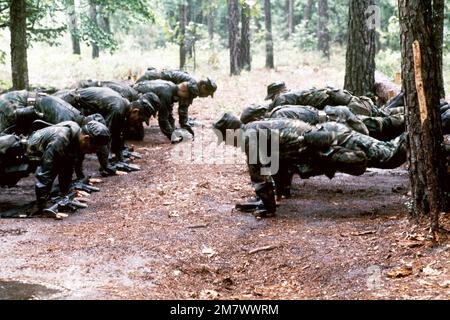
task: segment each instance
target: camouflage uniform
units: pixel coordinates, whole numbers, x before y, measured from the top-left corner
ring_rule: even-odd
[[[272,179],[276,181],[277,195],[288,195],[293,172],[297,172],[304,178],[317,175],[324,174],[331,178],[338,171],[354,175],[360,175],[364,173],[367,167],[386,168],[395,168],[406,162],[405,135],[392,142],[382,142],[365,135],[358,133],[339,123],[329,122],[313,127],[303,121],[283,119],[260,121],[253,122],[242,126],[239,120],[227,114],[214,124],[215,128],[221,131],[222,135],[229,129],[241,129],[240,140],[244,142],[245,150],[249,161],[249,140],[256,131],[258,138],[266,137],[269,145],[273,134],[277,129],[279,134],[279,153],[280,169],[278,173],[273,176],[266,176],[261,174],[262,165],[258,158],[257,164],[251,164],[247,161],[249,168],[251,180],[254,185],[257,195],[262,201],[268,213],[274,213],[276,209]],[[262,129],[267,135],[262,136]]]
[[[161,104],[158,113],[158,122],[162,133],[170,139],[172,138],[172,134],[175,129],[175,120],[173,116],[173,104],[178,101],[178,86],[172,82],[161,80],[155,80],[153,81],[146,81],[138,83],[134,87],[138,92],[143,93],[151,92],[155,94],[159,97]],[[179,106],[178,111],[179,117],[179,121],[181,128],[190,128],[188,121],[188,106],[185,104]]]
[[[122,151],[124,148],[124,131],[126,130],[128,113],[130,109],[130,102],[122,97],[120,94],[111,89],[104,87],[92,87],[88,88],[60,92],[56,94],[79,110],[86,116],[98,113],[104,117],[106,124],[110,131],[111,135],[111,145],[110,149],[120,161],[122,158]]]
[[[287,105],[291,105],[312,106],[322,111],[327,106],[347,106],[354,115],[377,116],[383,114],[374,104],[370,98],[364,97],[358,97],[354,96],[349,92],[345,90],[327,87],[329,88],[319,89],[314,88],[309,90],[301,91],[292,91],[279,95],[270,106],[269,111],[271,111],[278,106]]]
[[[369,130],[369,135],[374,138],[383,141],[388,141],[393,139],[399,136],[405,132],[405,116],[401,114],[397,114],[383,117],[368,117],[360,116],[360,118]]]
[[[329,106],[325,107],[323,111],[320,111],[316,108],[304,106],[281,106],[276,108],[269,114],[269,118],[285,118],[289,119],[300,120],[313,125],[326,122],[336,122],[344,124],[357,132],[368,135],[369,131],[364,123],[350,111],[347,107],[339,106],[333,107]]]
[[[111,81],[101,81],[87,80],[79,82],[79,88],[98,87],[106,87],[112,89],[118,93],[124,98],[131,102],[139,100],[139,93],[129,85],[125,83],[121,82]]]
[[[27,134],[31,132],[33,120],[34,121],[39,119],[52,124],[56,124],[65,121],[74,121],[81,125],[84,118],[78,110],[73,107],[68,103],[57,97],[36,93],[25,91],[13,91],[0,96],[0,133],[9,128],[9,131],[19,134]]]

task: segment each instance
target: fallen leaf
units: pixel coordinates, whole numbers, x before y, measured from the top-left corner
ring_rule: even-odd
[[[123,171],[117,170],[116,173],[116,175],[123,176],[128,174],[128,173]]]
[[[395,269],[388,272],[387,275],[390,278],[400,278],[409,276],[413,274],[413,270],[412,267],[407,266],[403,266]]]
[[[207,257],[211,257],[215,255],[217,253],[213,250],[215,249],[205,247],[204,249],[203,247],[202,254],[209,256]]]
[[[409,248],[415,248],[423,246],[423,243],[416,241],[403,241],[402,240],[401,245]]]
[[[429,276],[437,276],[442,274],[443,273],[439,271],[434,269],[429,266],[428,266],[424,268],[423,267],[422,273],[423,271],[424,275]]]

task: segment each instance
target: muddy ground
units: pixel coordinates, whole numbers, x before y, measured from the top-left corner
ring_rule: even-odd
[[[283,201],[275,218],[259,220],[250,214],[233,211],[235,203],[253,195],[245,165],[239,163],[230,165],[192,163],[174,160],[173,149],[153,121],[147,132],[145,140],[134,145],[144,158],[134,162],[142,167],[141,172],[104,179],[100,186],[101,192],[89,196],[90,206],[61,221],[46,219],[0,220],[0,298],[80,299],[450,299],[450,244],[444,236],[436,246],[430,241],[426,224],[416,225],[408,220],[405,204],[408,190],[408,175],[404,168],[393,170],[369,170],[364,176],[354,177],[339,174],[332,181],[325,177],[318,177],[308,180],[295,179],[292,199]],[[16,188],[0,190],[0,206],[3,210],[33,199],[33,177],[21,181]],[[198,136],[212,137],[208,127],[218,113],[212,99],[205,99],[195,104],[191,114],[205,125],[196,129]],[[225,90],[215,102],[225,106],[227,90],[241,90],[242,94],[234,101],[236,105],[252,99],[250,95],[243,97],[246,89],[235,84],[224,83]],[[92,158],[87,161],[88,172],[96,177],[96,161]],[[442,217],[442,224],[450,230],[448,215]]]

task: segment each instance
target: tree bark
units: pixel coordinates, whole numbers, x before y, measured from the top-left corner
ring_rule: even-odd
[[[183,3],[180,6],[179,16],[180,22],[180,36],[179,40],[180,52],[180,68],[182,71],[185,67],[186,63],[186,34],[187,16],[188,14],[187,9],[187,5]]]
[[[375,55],[376,49],[375,32],[374,28],[370,29],[367,23],[369,16],[367,12],[370,5],[374,5],[374,0],[350,0],[349,12],[348,35],[346,61],[345,89],[350,91],[359,96],[371,94],[373,90],[375,81]]]
[[[287,15],[288,19],[287,20],[288,34],[288,38],[290,38],[294,32],[294,0],[286,0],[287,10]]]
[[[243,3],[241,13],[241,39],[240,58],[239,60],[240,64],[240,68],[249,71],[251,70],[251,55],[250,32],[250,20],[251,14],[249,6],[245,3]]]
[[[325,57],[330,61],[330,36],[328,27],[329,19],[329,15],[328,0],[319,0],[318,7],[318,13],[319,17],[318,22],[318,33],[317,31],[318,39],[318,50],[322,52]]]
[[[272,28],[271,9],[271,5],[270,0],[265,0],[264,5],[265,18],[266,36],[266,68],[270,69],[274,69],[274,54],[273,41]]]
[[[432,213],[432,229],[435,233],[438,229],[438,219],[445,206],[444,191],[447,187],[446,171],[444,165],[444,158],[441,148],[443,140],[440,114],[437,107],[439,100],[439,63],[437,57],[438,50],[434,41],[436,29],[433,24],[433,13],[431,0],[399,0],[400,25],[401,29],[402,63],[402,73],[403,89],[405,93],[406,115],[409,148],[408,153],[409,169],[412,192],[413,208],[413,214],[417,216],[423,214]]]
[[[212,41],[214,38],[214,11],[212,7],[210,6],[208,10],[207,19],[207,23],[209,39]]]
[[[72,50],[73,54],[77,55],[81,55],[81,50],[79,34],[78,22],[76,9],[74,0],[67,0],[67,14],[69,30],[71,35],[72,46]]]
[[[230,75],[240,75],[240,67],[239,61],[240,53],[239,24],[238,0],[228,0],[229,30],[229,36],[230,58]]]
[[[10,45],[11,49],[11,62],[12,74],[13,90],[20,90],[27,89],[29,86],[27,57],[27,29],[26,6],[26,0],[12,0],[10,8],[10,21],[11,43]]]
[[[433,0],[433,15],[434,31],[435,29],[434,36],[434,40],[436,47],[436,51],[438,67],[439,82],[438,86],[440,95],[439,98],[445,98],[445,90],[443,72],[443,54],[444,32],[444,25],[445,9],[445,5],[444,0]]]
[[[95,2],[92,0],[90,0],[89,3],[89,15],[91,22],[98,25],[97,20],[97,10]],[[92,58],[95,59],[99,58],[100,51],[97,43],[92,41],[91,43],[92,49]]]
[[[308,0],[307,4],[305,5],[304,12],[304,18],[306,26],[308,26],[309,23],[312,18],[313,0]]]
[[[97,21],[100,28],[103,32],[110,34],[112,33],[110,23],[109,15],[106,11],[106,9],[105,7],[100,5],[99,8],[97,15],[98,17]]]

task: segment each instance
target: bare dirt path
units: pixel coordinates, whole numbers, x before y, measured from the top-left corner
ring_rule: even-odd
[[[408,221],[404,204],[408,187],[408,173],[402,169],[385,171],[371,170],[361,177],[339,175],[331,181],[323,176],[304,181],[296,179],[292,199],[282,202],[276,218],[259,220],[249,214],[232,211],[235,202],[253,195],[245,165],[240,164],[226,165],[193,164],[174,161],[171,147],[154,124],[148,130],[144,142],[135,145],[145,159],[135,161],[142,167],[142,172],[105,179],[100,186],[103,191],[90,197],[91,205],[62,221],[43,219],[15,220],[0,220],[0,293],[13,281],[45,286],[31,289],[21,297],[72,299],[397,299],[450,299],[450,246],[445,238],[439,246],[431,246],[425,227],[416,227]],[[243,96],[247,87],[231,83],[223,83],[224,91],[213,104],[209,99],[196,104],[192,114],[204,122],[205,128],[195,128],[199,136],[212,134],[208,126],[217,114],[214,108],[227,105],[228,93],[237,90],[243,94],[233,99],[233,105],[241,105],[253,97]],[[4,209],[33,198],[33,177],[21,181],[18,187],[9,190],[1,189],[0,208]],[[88,160],[88,169],[95,175],[95,160]],[[448,216],[443,218],[444,225],[449,226]],[[257,74],[244,81],[252,82]],[[283,75],[292,80],[296,75]]]

